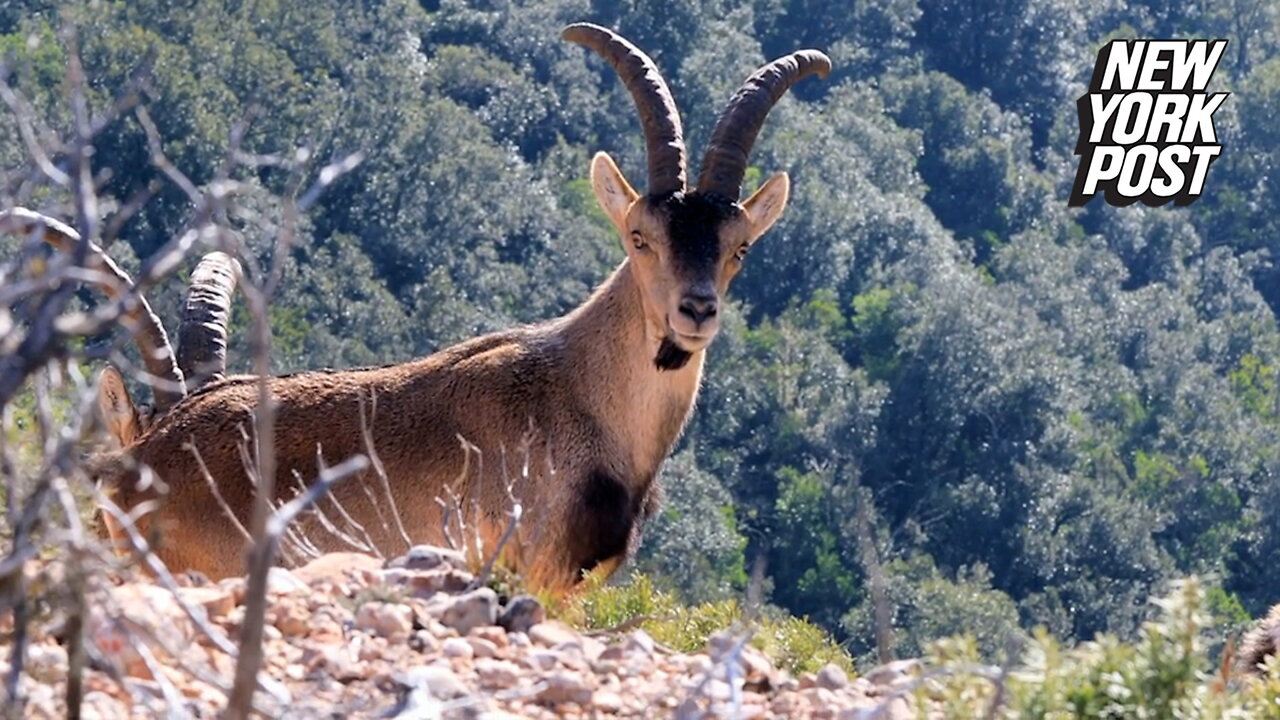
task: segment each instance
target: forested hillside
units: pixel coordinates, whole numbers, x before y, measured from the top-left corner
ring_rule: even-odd
[[[1066,639],[1133,633],[1172,578],[1205,575],[1216,614],[1234,623],[1280,600],[1280,187],[1280,9],[1272,2],[858,0],[844,3],[793,0],[159,1],[64,3],[14,0],[0,4],[0,42],[9,78],[53,129],[68,127],[66,27],[74,26],[96,107],[105,107],[144,63],[152,68],[144,99],[172,161],[198,183],[212,182],[235,126],[244,122],[243,152],[271,156],[306,147],[323,162],[362,149],[368,159],[326,193],[308,217],[272,311],[276,372],[399,362],[485,331],[549,318],[576,306],[623,256],[617,237],[595,205],[586,178],[591,153],[608,150],[634,181],[644,177],[643,141],[630,97],[604,62],[558,37],[564,24],[585,19],[618,29],[656,59],[681,106],[693,159],[729,94],[762,61],[805,46],[825,50],[836,67],[828,81],[806,81],[773,112],[754,151],[746,191],[778,169],[791,173],[794,198],[780,222],[754,249],[733,289],[734,304],[710,353],[700,406],[664,474],[667,498],[635,566],[694,601],[744,594],[755,572],[768,602],[814,619],[864,657],[876,648],[873,576],[892,610],[894,652],[909,657],[933,638],[971,630],[992,657],[1036,624]],[[1204,196],[1189,207],[1066,207],[1076,168],[1077,105],[1102,42],[1123,37],[1229,38],[1213,89],[1233,93],[1214,119],[1225,150],[1209,172]],[[191,215],[187,197],[150,163],[144,128],[128,113],[103,132],[93,157],[107,199],[121,205],[154,183],[158,189],[111,253],[134,268]],[[6,200],[66,217],[65,199],[34,182],[16,124],[0,121]],[[279,209],[246,192],[226,221],[252,243],[280,221]],[[242,179],[273,193],[286,192],[287,175],[265,167]],[[179,282],[151,294],[162,316],[173,317],[181,289]],[[246,322],[235,323],[232,362],[247,371]]]

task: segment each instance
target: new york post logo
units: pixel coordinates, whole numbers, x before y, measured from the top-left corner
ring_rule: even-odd
[[[1072,207],[1084,206],[1100,191],[1110,205],[1127,206],[1139,200],[1151,207],[1174,201],[1175,206],[1187,206],[1201,195],[1209,167],[1222,151],[1211,117],[1230,93],[1206,94],[1207,85],[1223,54],[1228,40],[1114,40],[1100,49],[1088,93],[1077,101],[1081,132],[1074,152],[1081,160],[1069,202]]]

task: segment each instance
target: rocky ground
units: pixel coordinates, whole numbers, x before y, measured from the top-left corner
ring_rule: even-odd
[[[535,599],[523,595],[503,603],[491,588],[470,589],[473,578],[455,552],[422,546],[389,564],[359,553],[326,555],[297,570],[273,569],[267,608],[264,691],[258,695],[261,712],[269,717],[530,718],[572,717],[915,718],[908,687],[915,681],[910,662],[881,667],[852,680],[833,664],[816,674],[792,677],[729,630],[712,637],[705,652],[685,654],[666,651],[642,630],[584,633],[548,619]],[[93,658],[85,675],[85,718],[215,717],[224,706],[234,667],[234,641],[245,611],[243,578],[213,584],[180,580],[175,593],[149,578],[107,585],[91,594],[85,629]],[[34,624],[23,683],[29,716],[63,717],[67,658],[56,619]],[[0,667],[7,675],[8,647]]]

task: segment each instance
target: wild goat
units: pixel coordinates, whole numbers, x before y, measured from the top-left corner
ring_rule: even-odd
[[[413,542],[443,542],[448,512],[437,498],[459,497],[485,547],[492,548],[506,523],[511,491],[527,509],[525,524],[535,529],[522,548],[505,559],[532,582],[547,588],[567,588],[592,569],[610,573],[635,549],[641,528],[659,503],[658,472],[689,417],[699,388],[705,350],[718,331],[723,296],[752,244],[775,223],[787,203],[790,182],[784,172],[773,176],[744,202],[738,199],[750,150],[769,110],[794,82],[814,73],[826,77],[831,63],[820,51],[802,50],[762,66],[733,95],[714,128],[695,190],[686,186],[685,152],[677,109],[667,86],[650,57],[607,28],[575,23],[562,36],[596,51],[612,65],[634,98],[646,138],[649,177],[646,195],[634,190],[607,154],[597,153],[589,168],[594,195],[620,235],[627,258],[583,304],[559,319],[480,337],[408,363],[372,369],[307,372],[268,380],[276,404],[277,497],[283,500],[317,475],[320,459],[330,466],[365,450],[361,417],[376,402],[368,430],[405,528]],[[131,418],[131,404],[104,403],[117,426],[135,429],[119,436],[128,446],[106,459],[102,479],[125,509],[155,499],[159,509],[139,522],[162,539],[157,553],[169,566],[221,577],[242,571],[246,542],[202,475],[199,458],[208,466],[227,509],[244,523],[252,511],[255,490],[242,461],[244,433],[252,431],[258,380],[252,376],[216,380],[161,411],[149,428]],[[380,518],[370,472],[335,486],[333,496],[382,549],[398,551],[403,542]],[[322,549],[342,549],[318,525],[303,516],[303,531]],[[503,479],[504,453],[532,470]],[[142,317],[141,337],[163,336],[157,319]],[[140,486],[140,465],[151,469],[161,483]],[[210,293],[223,319],[230,294]],[[483,452],[483,463],[465,449],[459,438]]]

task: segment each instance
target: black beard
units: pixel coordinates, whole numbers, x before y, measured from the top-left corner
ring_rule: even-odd
[[[685,366],[693,354],[678,347],[669,337],[665,337],[661,341],[653,364],[661,371],[677,370]]]

